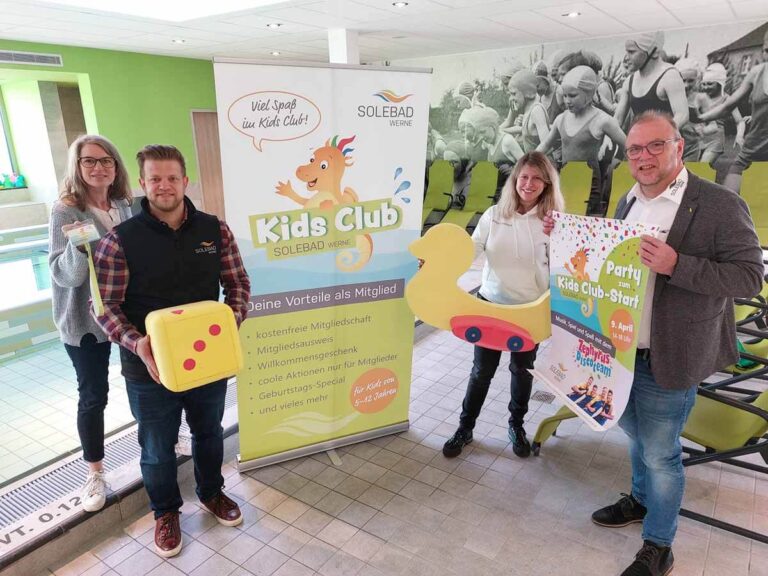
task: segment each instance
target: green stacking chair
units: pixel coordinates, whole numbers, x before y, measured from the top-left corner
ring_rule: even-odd
[[[454,181],[454,170],[452,165],[446,160],[439,159],[434,161],[429,168],[428,184],[423,206],[422,221],[422,225],[424,225],[432,212],[435,210],[443,212],[447,212],[453,200],[452,192]]]
[[[687,447],[682,448],[689,456],[683,460],[684,467],[711,462],[722,462],[757,472],[768,473],[768,466],[760,465],[734,458],[751,454],[759,454],[768,465],[768,390],[765,390],[750,403],[710,390],[699,388],[696,402],[682,434],[684,438],[703,447],[703,450]],[[696,512],[684,508],[680,510],[681,515],[730,532],[768,544],[768,535],[760,533]]]
[[[477,213],[482,213],[494,204],[498,177],[498,170],[493,163],[486,161],[480,161],[473,167],[464,206],[460,209],[452,209],[447,212],[441,222],[453,223],[465,229]]]
[[[619,201],[631,188],[634,185],[635,181],[630,172],[627,161],[622,161],[613,171],[612,182],[609,202],[606,214],[608,218],[614,218],[617,205]]]
[[[568,406],[564,405],[552,416],[545,418],[540,422],[535,435],[531,444],[533,455],[538,456],[540,452],[541,445],[552,436],[556,436],[556,431],[561,421],[577,417],[576,415]]]
[[[748,374],[752,377],[763,379],[768,379],[764,374],[766,371],[761,363],[748,355],[761,358],[768,358],[768,324],[766,320],[768,316],[768,284],[764,283],[761,293],[752,299],[736,299],[734,308],[737,331],[748,337],[739,340],[738,344],[741,358],[738,362],[724,370],[732,374]],[[739,392],[745,392],[742,390],[735,390]]]
[[[684,452],[690,456],[683,459],[684,467],[716,461],[768,474],[768,467],[734,458],[751,454],[759,454],[768,464],[768,388],[748,402],[700,386],[695,404],[681,436],[704,449],[684,447]],[[555,434],[560,422],[577,416],[564,405],[556,414],[541,421],[532,443],[532,452],[538,457],[543,442]],[[768,536],[688,509],[681,509],[680,515],[768,544]],[[728,381],[721,381],[708,386],[722,388],[728,386]],[[768,359],[763,358],[763,365],[768,365]]]
[[[580,215],[586,215],[591,189],[593,172],[586,162],[577,162],[573,161],[568,163],[560,170],[560,187],[565,200],[565,204],[569,213]]]
[[[715,182],[716,178],[716,172],[709,163],[701,162],[686,162],[685,166],[688,171],[704,179]]]
[[[761,244],[764,248],[768,247],[768,162],[754,162],[743,174],[741,185],[741,195],[749,206],[752,218]]]

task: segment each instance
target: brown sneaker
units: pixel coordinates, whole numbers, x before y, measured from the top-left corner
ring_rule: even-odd
[[[219,492],[216,496],[206,501],[201,501],[204,507],[215,516],[219,523],[226,526],[236,526],[242,523],[243,519],[241,512],[237,503],[228,497],[223,492]]]
[[[179,520],[179,512],[168,512],[156,519],[155,531],[154,538],[155,550],[157,554],[165,558],[169,558],[178,555],[182,548],[182,535]]]

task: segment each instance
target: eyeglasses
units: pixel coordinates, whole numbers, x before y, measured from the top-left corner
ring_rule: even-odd
[[[675,142],[679,140],[679,138],[673,138],[665,140],[656,140],[651,142],[645,146],[636,145],[627,147],[626,150],[626,157],[633,160],[640,158],[642,154],[643,150],[647,150],[650,155],[657,156],[663,153],[664,150],[667,143],[671,142]]]
[[[104,168],[109,169],[115,167],[116,163],[115,159],[109,156],[106,156],[101,158],[85,157],[79,158],[79,164],[83,167],[87,168],[91,168],[95,167],[97,163],[100,163]]]

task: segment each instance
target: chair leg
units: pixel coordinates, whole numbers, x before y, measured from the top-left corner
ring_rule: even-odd
[[[558,427],[561,421],[566,419],[575,418],[576,414],[571,411],[567,406],[562,406],[555,415],[549,417],[542,420],[539,425],[531,445],[534,456],[538,456],[540,451],[541,445],[551,436],[555,435]]]
[[[687,509],[681,508],[680,515],[729,532],[767,544],[768,544],[768,535],[763,534],[734,525]]]

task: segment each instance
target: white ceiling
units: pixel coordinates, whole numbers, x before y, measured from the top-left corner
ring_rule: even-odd
[[[117,14],[38,1],[0,0],[0,38],[200,58],[220,56],[328,61],[327,28],[344,28],[358,31],[361,61],[370,62],[450,54],[601,36],[609,36],[647,30],[671,29],[755,20],[768,20],[768,0],[590,0],[578,2],[563,0],[410,0],[406,8],[395,8],[390,0],[291,0],[259,8],[178,22]],[[577,19],[563,16],[572,10],[582,13]],[[266,27],[275,21],[283,24],[277,31]],[[113,0],[103,0],[102,5],[118,3]],[[173,39],[184,39],[184,44],[174,44]],[[271,51],[280,51],[280,57],[270,56]]]

